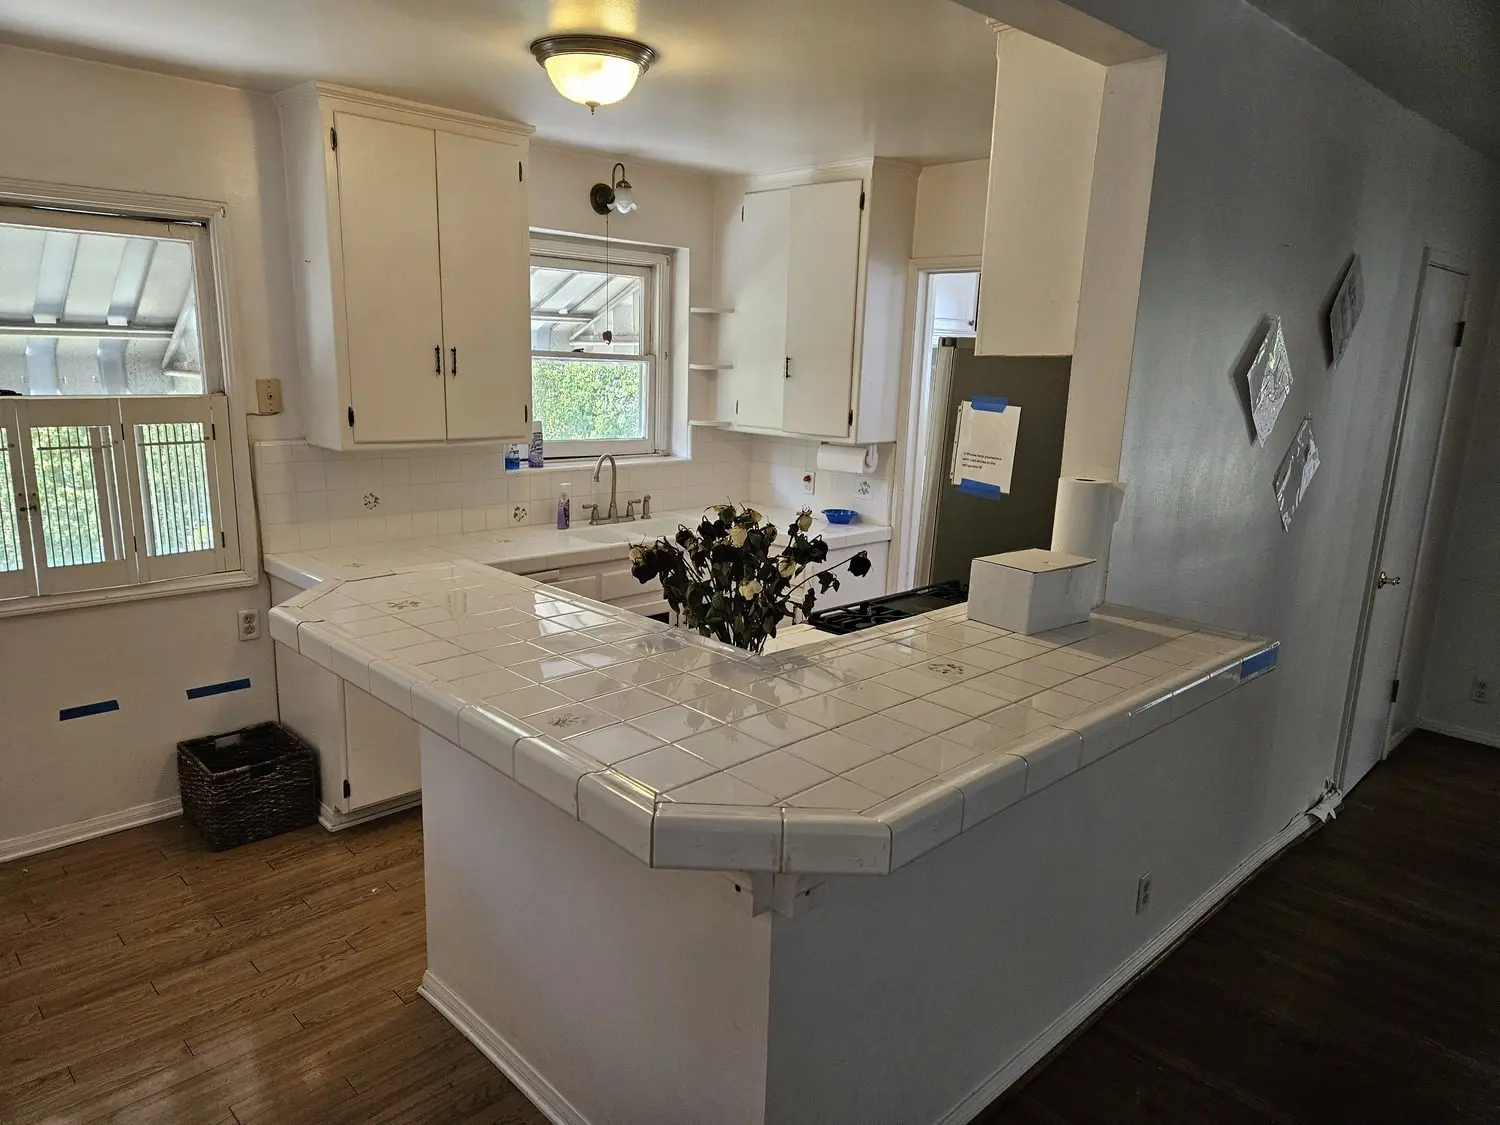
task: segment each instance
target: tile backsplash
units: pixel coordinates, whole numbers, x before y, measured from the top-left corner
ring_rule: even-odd
[[[857,474],[819,470],[815,467],[819,442],[799,439],[757,437],[750,444],[749,485],[751,502],[762,505],[794,509],[806,506],[815,509],[842,507],[857,510],[863,522],[887,524],[890,518],[890,484],[894,454],[894,445],[878,445],[880,455],[875,471]],[[813,473],[815,490],[811,496],[804,491],[803,478],[806,473]]]
[[[505,470],[501,448],[442,448],[345,453],[327,451],[300,441],[267,441],[254,445],[255,484],[264,551],[273,553],[347,544],[554,524],[560,485],[569,484],[575,524],[587,523],[582,504],[609,501],[608,471],[597,485],[592,480],[593,463],[552,463],[541,469]],[[693,430],[692,458],[623,459],[618,471],[618,504],[650,494],[653,511],[701,507],[731,499],[748,502],[750,438],[702,428]]]
[[[588,522],[582,504],[608,501],[608,475],[596,485],[592,480],[592,463],[552,463],[541,469],[505,470],[501,448],[442,448],[345,453],[330,452],[301,441],[265,441],[254,445],[255,485],[264,552],[273,553],[370,542],[554,524],[560,485],[569,483],[575,524]],[[654,512],[700,508],[727,500],[788,509],[854,507],[867,522],[888,523],[891,447],[882,445],[880,466],[871,474],[816,472],[816,495],[803,492],[802,475],[815,470],[817,441],[757,437],[695,427],[691,458],[627,459],[619,466],[618,504],[650,494]]]

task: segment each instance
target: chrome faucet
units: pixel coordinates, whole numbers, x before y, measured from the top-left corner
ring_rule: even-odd
[[[592,478],[594,482],[599,483],[604,462],[608,460],[611,470],[611,488],[609,504],[606,517],[602,520],[598,519],[598,505],[594,505],[590,523],[612,523],[635,519],[633,512],[622,518],[618,513],[617,502],[617,481],[618,471],[614,454],[604,453],[598,458]]]

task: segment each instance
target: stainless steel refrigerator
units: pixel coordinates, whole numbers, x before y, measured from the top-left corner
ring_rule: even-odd
[[[1071,357],[1015,357],[975,356],[973,339],[944,338],[934,351],[926,448],[924,541],[918,557],[918,579],[928,583],[967,578],[974,557],[1027,548],[1050,548],[1067,408]],[[1005,397],[1011,406],[1021,408],[1010,491],[992,499],[961,490],[951,482],[959,404],[977,397]]]

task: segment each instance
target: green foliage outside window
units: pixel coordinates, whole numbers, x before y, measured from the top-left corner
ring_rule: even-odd
[[[545,440],[628,440],[646,437],[643,403],[645,367],[644,362],[533,357],[533,409],[543,425]]]

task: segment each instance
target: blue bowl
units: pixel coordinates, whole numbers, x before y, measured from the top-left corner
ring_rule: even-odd
[[[824,509],[822,513],[830,524],[846,525],[855,523],[858,519],[858,512],[852,509],[840,508]]]

